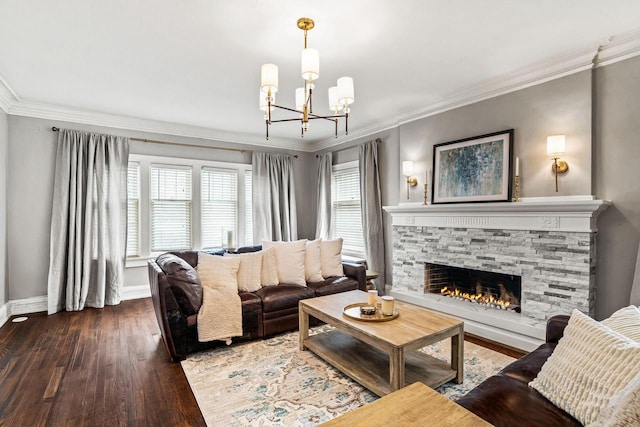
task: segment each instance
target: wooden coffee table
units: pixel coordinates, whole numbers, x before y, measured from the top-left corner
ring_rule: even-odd
[[[437,392],[423,384],[418,382],[410,385],[373,402],[339,416],[321,425],[323,427],[349,427],[404,426],[455,427],[490,427],[491,424]]]
[[[383,322],[369,322],[356,320],[343,315],[343,308],[347,305],[367,301],[367,293],[358,290],[303,300],[299,301],[300,350],[309,349],[335,367],[379,396],[383,396],[414,382],[420,381],[433,388],[451,380],[463,383],[463,351],[464,333],[462,320],[399,301],[395,303],[399,316],[394,320]],[[415,350],[447,338],[451,338],[451,359],[450,364]],[[309,336],[309,315],[335,326],[334,330]]]

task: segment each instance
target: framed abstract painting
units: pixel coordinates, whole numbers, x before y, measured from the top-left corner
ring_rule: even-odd
[[[511,200],[511,172],[514,129],[503,131],[434,145],[433,168],[432,203],[502,202]]]

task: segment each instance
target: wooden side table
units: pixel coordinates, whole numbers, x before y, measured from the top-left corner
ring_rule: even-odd
[[[378,272],[371,270],[366,270],[366,281],[367,279],[366,286],[366,290],[371,290],[376,288],[372,281],[373,280],[377,278],[378,278],[379,274]]]

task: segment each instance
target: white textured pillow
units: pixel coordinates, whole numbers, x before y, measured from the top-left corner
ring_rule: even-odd
[[[261,251],[263,255],[262,261],[261,278],[261,282],[262,286],[275,286],[279,284],[277,269],[277,264],[275,248],[271,247],[273,248],[265,249]]]
[[[290,242],[277,242],[263,241],[263,248],[269,249],[273,247],[275,249],[278,278],[280,284],[293,284],[306,286],[305,273],[305,253],[306,239]]]
[[[564,410],[586,425],[596,420],[611,398],[627,386],[640,370],[640,344],[616,332],[578,311],[574,310],[562,337],[554,351],[544,364],[539,374],[529,385],[535,389],[560,408]]]
[[[626,337],[640,343],[640,310],[632,305],[618,310],[609,317],[601,322],[603,324]]]
[[[343,239],[340,238],[336,240],[321,241],[320,248],[322,275],[325,278],[338,276],[339,277],[344,276],[341,253],[343,243]]]
[[[640,373],[622,390],[611,399],[608,405],[601,411],[597,420],[586,427],[619,427],[640,426]]]
[[[234,289],[237,293],[238,285],[237,276],[240,264],[240,258],[227,257],[216,255],[211,255],[200,252],[198,254],[198,265],[196,269],[202,285],[213,289],[226,290]]]
[[[236,257],[240,259],[240,264],[237,277],[238,285],[238,290],[248,292],[253,292],[259,290],[261,287],[261,281],[262,259],[263,255],[262,252],[248,252],[250,253],[234,254],[225,254],[225,256],[232,257]]]
[[[319,282],[323,280],[321,258],[320,253],[321,239],[318,239],[306,242],[305,255],[305,277],[307,282]]]

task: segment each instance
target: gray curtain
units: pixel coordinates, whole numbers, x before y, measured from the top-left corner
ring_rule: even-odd
[[[332,153],[330,152],[319,156],[318,169],[317,207],[316,238],[321,238],[327,240],[330,238],[331,211],[331,199],[332,157]]]
[[[259,245],[262,240],[287,241],[297,240],[297,222],[295,192],[295,182],[293,168],[293,157],[289,155],[255,152],[252,156],[252,174],[253,182],[252,186],[253,204],[254,242]]]
[[[380,294],[384,293],[385,279],[385,267],[384,240],[379,168],[378,146],[381,140],[377,139],[360,145],[359,150],[360,189],[362,222],[368,269],[376,271],[380,274],[375,282]]]
[[[129,149],[129,140],[122,137],[61,129],[58,137],[55,172],[50,244],[50,262],[48,280],[48,313],[52,314],[63,309],[70,311],[81,310],[85,307],[101,307],[118,304],[123,283],[126,254],[127,202],[127,172]]]

